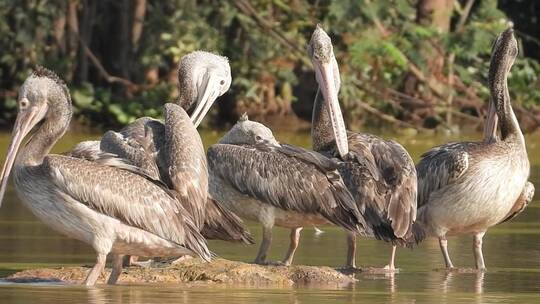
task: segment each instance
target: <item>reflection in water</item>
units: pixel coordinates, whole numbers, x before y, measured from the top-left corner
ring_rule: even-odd
[[[483,271],[476,274],[475,287],[475,293],[478,294],[483,294],[484,292],[483,285],[484,287],[484,280],[485,272]]]
[[[390,273],[385,275],[388,279],[388,284],[389,288],[388,289],[391,294],[394,294],[396,291],[396,282],[395,277],[396,279],[396,274],[394,273]]]
[[[482,271],[478,272],[474,271],[471,271],[467,273],[461,273],[458,271],[444,271],[444,278],[442,282],[442,289],[443,293],[447,294],[453,291],[454,284],[454,280],[461,280],[469,278],[474,278],[474,280],[471,280],[471,286],[470,284],[471,289],[475,293],[479,295],[484,293],[484,277],[486,273]]]
[[[332,301],[355,303],[365,302],[374,303],[443,303],[498,302],[511,303],[538,302],[540,291],[540,209],[539,194],[524,213],[511,222],[494,227],[485,237],[484,248],[488,273],[457,273],[432,270],[444,267],[437,240],[427,240],[412,250],[402,249],[397,252],[396,263],[401,272],[394,274],[369,275],[360,273],[356,275],[357,283],[349,286],[325,286],[290,288],[247,288],[239,286],[208,285],[203,286],[141,285],[101,286],[95,287],[6,284],[0,283],[0,299],[1,304],[13,302],[68,303],[79,302],[102,303],[147,303],[151,302],[210,303],[269,303],[276,302],[299,303],[326,303]],[[19,269],[71,264],[92,264],[94,258],[92,249],[80,242],[66,238],[52,231],[35,219],[18,201],[11,187],[0,212],[0,277]],[[319,227],[324,233],[314,233],[313,227],[307,227],[302,236],[295,260],[297,264],[339,266],[344,264],[346,248],[345,237],[341,230],[331,226]],[[361,237],[358,243],[359,252],[357,257],[359,264],[372,266],[383,265],[387,260],[388,244]],[[234,260],[251,261],[256,254],[257,246],[246,246],[213,241],[209,245],[219,256]],[[473,259],[470,247],[470,235],[450,239],[449,248],[456,266],[471,267]],[[452,140],[464,140],[468,138],[394,138],[403,143],[415,160],[424,151],[435,145]],[[528,140],[532,169],[531,180],[539,186],[540,177],[540,135]],[[278,259],[287,249],[289,232],[285,229],[275,228],[274,245],[269,254],[271,259]],[[277,137],[285,142],[308,147],[310,143],[308,134],[283,134],[278,132]],[[56,152],[66,151],[82,139],[88,139],[87,135],[71,135],[63,139],[55,148]],[[0,158],[3,158],[7,144],[7,134],[0,134]],[[204,135],[206,145],[213,143],[221,135],[215,131]],[[260,240],[260,226],[251,223],[247,223],[256,240]]]
[[[94,304],[104,304],[108,302],[105,293],[103,289],[96,287],[92,286],[87,288],[87,290],[88,302]],[[117,303],[121,303],[121,301],[114,301]]]

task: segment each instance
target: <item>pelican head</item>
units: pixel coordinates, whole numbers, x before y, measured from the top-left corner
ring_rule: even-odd
[[[279,147],[279,144],[276,139],[275,139],[271,130],[262,124],[254,121],[249,121],[247,114],[244,113],[240,118],[236,124],[220,139],[219,143],[223,144],[244,145],[254,145],[260,143],[268,143]]]
[[[513,28],[508,28],[499,35],[492,47],[491,58],[488,77],[488,83],[491,96],[484,131],[484,140],[490,142],[497,139],[496,135],[498,122],[497,107],[501,112],[504,105],[504,101],[509,102],[507,83],[507,76],[519,52],[518,45],[513,33]]]
[[[19,91],[19,97],[17,102],[18,112],[13,130],[10,144],[4,165],[0,175],[0,204],[1,204],[6,188],[10,173],[15,161],[17,154],[22,142],[35,128],[39,124],[46,120],[53,121],[63,120],[71,118],[71,101],[68,89],[64,82],[53,72],[45,68],[38,66],[34,72],[25,80]],[[50,132],[54,132],[51,127]]]
[[[497,38],[492,48],[492,52],[490,64],[489,81],[491,84],[499,78],[497,71],[501,70],[507,74],[510,70],[519,52],[518,45],[517,41],[514,36],[514,30],[510,27],[501,33]]]
[[[216,99],[229,90],[232,80],[230,66],[226,57],[203,51],[196,51],[183,56],[180,62],[178,71],[179,89],[180,93],[179,100],[180,105],[188,112],[192,109],[191,115],[191,119],[196,128],[205,116]]]
[[[340,80],[338,64],[334,55],[332,43],[330,38],[320,25],[318,25],[313,33],[308,46],[308,53],[313,64],[320,91],[323,95],[328,113],[331,122],[335,140],[338,151],[342,158],[348,153],[348,147],[346,130],[342,114],[339,105],[338,94],[340,86]]]

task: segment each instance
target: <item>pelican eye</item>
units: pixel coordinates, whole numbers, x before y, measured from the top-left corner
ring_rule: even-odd
[[[220,85],[224,85],[225,84],[225,80],[221,80],[220,83]]]
[[[263,140],[262,139],[262,137],[258,135],[255,137],[257,141]]]
[[[21,101],[20,99],[20,103],[19,105],[21,109],[23,109],[27,107],[29,103],[30,102],[26,99],[22,99]]]

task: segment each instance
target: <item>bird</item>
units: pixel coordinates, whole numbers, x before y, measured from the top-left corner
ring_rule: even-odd
[[[111,131],[106,132],[100,141],[83,142],[77,145],[69,154],[88,159],[96,159],[95,153],[104,152],[113,154],[144,170],[151,177],[164,183],[171,191],[175,191],[199,229],[206,238],[253,244],[253,239],[241,220],[208,194],[208,174],[205,151],[200,136],[196,129],[216,99],[228,91],[232,81],[230,68],[227,58],[216,54],[204,51],[195,51],[182,56],[179,64],[178,73],[179,97],[176,104],[168,103],[164,106],[164,122],[148,117],[139,118],[119,132]],[[191,112],[191,119],[187,116],[186,112]]]
[[[356,205],[364,217],[368,227],[361,234],[393,243],[392,252],[389,263],[385,268],[389,272],[396,271],[394,265],[396,245],[411,246],[422,239],[421,230],[414,227],[417,208],[417,182],[416,171],[413,160],[403,146],[392,140],[386,140],[370,134],[358,133],[347,131],[339,104],[338,94],[341,83],[338,64],[333,51],[332,41],[321,25],[317,25],[311,37],[307,50],[313,64],[318,87],[313,109],[311,133],[313,150],[340,160],[339,172],[348,189],[354,196]],[[351,232],[347,234],[348,249],[346,267],[356,269],[356,234]]]
[[[348,230],[358,231],[358,226],[363,225],[362,216],[358,211],[352,196],[346,188],[337,171],[337,162],[316,152],[278,142],[270,129],[260,123],[251,120],[244,114],[234,126],[215,144],[209,147],[207,154],[210,176],[210,194],[243,219],[257,221],[262,225],[263,237],[260,247],[254,262],[258,264],[267,264],[267,254],[272,242],[272,227],[277,226],[291,229],[289,249],[284,259],[277,263],[287,266],[291,264],[299,242],[300,232],[303,227],[331,223]]]
[[[62,155],[48,154],[50,150],[68,129],[72,114],[71,98],[67,85],[53,72],[39,65],[22,84],[17,101],[18,111],[6,159],[0,177],[0,204],[3,198],[11,171],[16,191],[23,204],[42,222],[62,234],[89,244],[96,252],[97,256],[95,264],[84,281],[85,285],[94,285],[105,266],[107,254],[112,253],[113,269],[107,283],[115,284],[122,270],[122,254],[162,256],[192,255],[200,257],[209,262],[211,254],[203,237],[189,214],[173,193],[151,179],[136,168],[129,170]]]
[[[418,178],[418,221],[422,226],[427,236],[438,238],[447,270],[454,268],[447,247],[447,237],[458,235],[473,235],[473,246],[476,270],[481,271],[486,269],[482,250],[483,236],[490,227],[508,220],[521,213],[534,194],[534,186],[527,181],[530,173],[530,166],[525,144],[525,140],[516,117],[512,109],[507,82],[507,77],[518,53],[518,47],[512,28],[508,28],[499,35],[493,45],[488,75],[488,83],[491,99],[483,140],[478,142],[454,142],[435,147],[423,154],[417,166]],[[501,135],[500,139],[495,138],[498,123]]]

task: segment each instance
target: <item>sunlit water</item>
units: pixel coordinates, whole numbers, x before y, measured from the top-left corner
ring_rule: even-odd
[[[398,251],[397,264],[401,271],[394,276],[382,275],[357,275],[358,283],[339,289],[304,288],[260,289],[232,286],[181,287],[172,285],[136,285],[102,286],[91,288],[45,284],[0,284],[0,303],[24,303],[28,302],[51,303],[91,302],[98,303],[116,302],[135,303],[168,302],[193,303],[272,303],[277,302],[300,303],[326,303],[330,301],[349,302],[440,303],[522,303],[527,302],[538,303],[540,298],[540,207],[537,198],[524,213],[512,221],[492,228],[484,239],[484,250],[488,271],[484,274],[450,274],[433,270],[444,266],[436,240],[427,240],[413,250],[403,249]],[[23,207],[10,186],[0,212],[0,278],[21,269],[65,265],[93,264],[95,257],[93,251],[88,245],[65,237],[51,230],[34,218],[32,214]],[[335,227],[321,227],[325,233],[316,236],[312,227],[307,227],[302,233],[301,243],[295,258],[295,264],[339,266],[344,262],[346,248],[343,233]],[[357,259],[360,265],[381,266],[386,264],[390,248],[387,244],[369,239],[360,239]],[[391,137],[404,144],[416,161],[420,154],[435,145],[453,140],[476,139],[479,135],[455,137],[431,136]],[[233,260],[250,261],[254,258],[258,245],[246,246],[214,241],[209,243],[212,250],[222,257]],[[472,244],[471,237],[464,236],[448,240],[450,252],[456,266],[473,267]],[[526,137],[532,166],[531,180],[538,186],[540,179],[540,135]],[[288,247],[288,230],[276,228],[269,259],[280,260]],[[311,144],[307,133],[278,133],[277,137],[282,141],[307,147]],[[55,152],[62,152],[69,149],[76,143],[93,136],[69,134],[55,148]],[[0,133],[0,161],[5,155],[9,138],[8,134]],[[205,144],[215,143],[221,134],[214,132],[204,132]],[[260,228],[254,223],[248,225],[258,242],[260,239]]]

